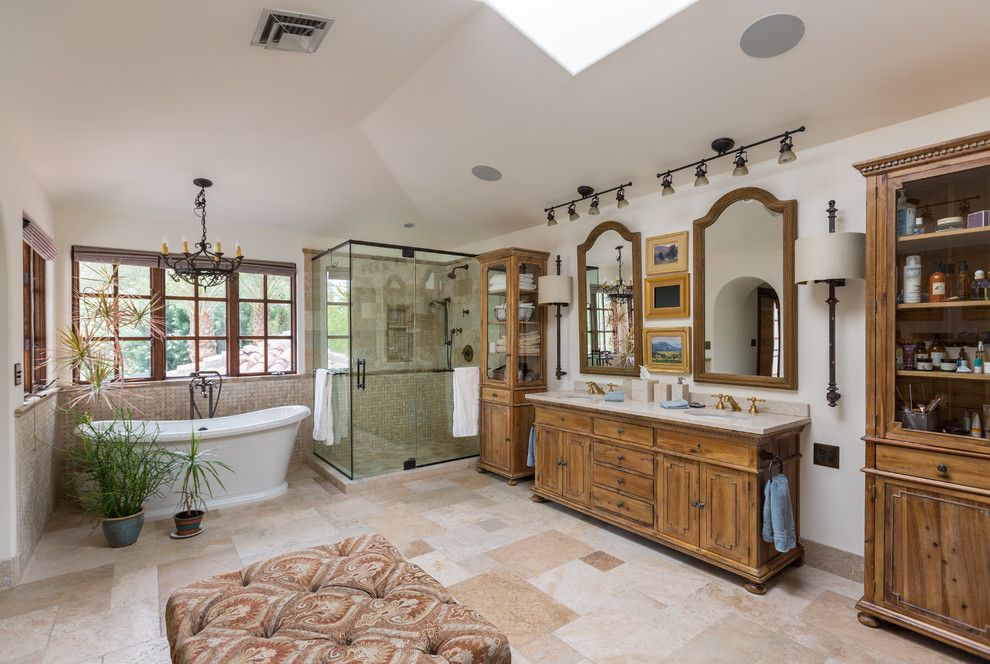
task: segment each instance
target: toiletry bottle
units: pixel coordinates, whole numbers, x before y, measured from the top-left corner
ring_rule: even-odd
[[[971,424],[970,433],[971,437],[978,438],[982,438],[982,428],[979,414],[976,412],[974,412],[971,419]]]
[[[903,362],[903,368],[906,370],[914,370],[916,367],[916,359],[915,359],[917,347],[916,343],[909,339],[904,344],[902,348]]]
[[[977,342],[977,348],[974,354],[973,365],[973,373],[977,374],[981,374],[985,372],[985,358],[983,342],[982,340]]]
[[[906,263],[903,269],[903,279],[904,303],[921,303],[921,255],[912,255],[906,257]]]
[[[940,370],[942,362],[945,362],[946,350],[938,335],[936,335],[931,344],[929,351],[932,365],[934,370]]]
[[[972,299],[977,300],[981,300],[990,299],[990,289],[987,288],[987,282],[984,270],[979,270],[979,269],[974,272],[974,276],[972,290]]]
[[[915,218],[913,233],[915,235],[919,235],[924,233],[924,217],[920,215]]]
[[[928,349],[924,341],[919,341],[916,346],[915,361],[916,369],[920,371],[932,371],[932,364]]]
[[[946,289],[946,277],[942,263],[936,263],[935,270],[929,277],[929,302],[941,302],[945,301],[947,296]]]
[[[896,236],[906,236],[912,234],[913,230],[913,226],[916,216],[916,207],[909,202],[903,188],[899,193],[896,203],[896,212],[895,216],[896,222]]]
[[[966,300],[970,298],[971,284],[972,279],[969,270],[967,261],[963,260],[958,263],[956,271],[955,280],[956,285],[953,294],[961,300]]]
[[[962,370],[969,370],[969,359],[964,345],[960,349],[957,361],[956,362],[957,367],[957,371]]]

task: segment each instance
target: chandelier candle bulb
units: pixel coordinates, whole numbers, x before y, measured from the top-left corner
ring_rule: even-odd
[[[235,240],[235,257],[239,257],[238,258],[242,257],[242,251],[241,246],[239,242],[239,240]]]
[[[182,239],[183,253],[188,255],[189,251],[189,247],[188,242],[185,236],[183,236]]]
[[[167,255],[168,253],[167,239],[163,237],[161,245],[161,254],[163,255]]]
[[[215,243],[215,250],[217,254],[218,254],[222,253],[222,249],[220,240],[218,238]]]

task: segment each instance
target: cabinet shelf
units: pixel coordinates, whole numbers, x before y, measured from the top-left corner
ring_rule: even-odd
[[[930,251],[958,247],[970,246],[975,242],[983,241],[990,244],[990,227],[978,227],[936,232],[925,234],[905,236],[897,238],[896,244],[898,253],[902,253],[918,251]]]
[[[950,309],[959,308],[963,309],[970,308],[990,307],[990,301],[986,300],[957,300],[955,301],[932,302],[912,303],[904,303],[895,305],[898,311],[905,310],[932,309]]]
[[[990,374],[965,373],[961,373],[942,371],[897,370],[897,377],[941,379],[952,380],[981,381],[990,381]]]

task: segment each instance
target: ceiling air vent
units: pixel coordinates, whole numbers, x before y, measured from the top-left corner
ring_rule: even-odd
[[[333,18],[328,18],[295,12],[269,9],[265,8],[262,13],[255,33],[250,44],[268,49],[296,52],[315,53],[333,22]]]

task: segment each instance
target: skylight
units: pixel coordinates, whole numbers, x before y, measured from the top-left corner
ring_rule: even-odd
[[[642,35],[697,0],[482,0],[574,76]]]

